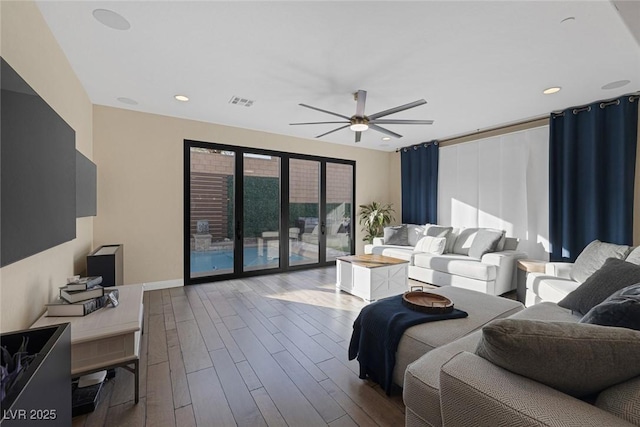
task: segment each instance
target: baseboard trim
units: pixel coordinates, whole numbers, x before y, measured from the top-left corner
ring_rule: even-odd
[[[145,283],[143,286],[145,291],[165,289],[184,286],[184,282],[183,279],[176,279],[172,280],[161,281]]]

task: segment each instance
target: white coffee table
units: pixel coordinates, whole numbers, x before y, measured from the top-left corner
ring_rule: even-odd
[[[371,301],[408,292],[408,261],[381,255],[371,254],[342,257],[338,257],[336,261],[337,278],[336,288],[361,298],[367,301]]]

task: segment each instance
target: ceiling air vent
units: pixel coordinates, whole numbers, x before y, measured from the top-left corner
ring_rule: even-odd
[[[236,96],[233,96],[229,101],[230,104],[232,104],[247,107],[251,107],[254,103],[256,101]]]

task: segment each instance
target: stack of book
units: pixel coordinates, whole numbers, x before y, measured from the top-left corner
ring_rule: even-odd
[[[101,286],[102,280],[101,276],[85,277],[60,288],[59,298],[52,302],[46,305],[48,317],[84,316],[90,313],[106,306],[109,301],[109,293],[114,293],[116,298],[118,297],[118,289],[108,289],[107,291]]]

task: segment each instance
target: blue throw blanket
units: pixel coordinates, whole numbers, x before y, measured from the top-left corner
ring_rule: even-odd
[[[387,394],[390,395],[392,386],[392,376],[395,364],[395,356],[398,344],[405,330],[410,327],[426,322],[467,317],[467,313],[457,309],[445,314],[428,314],[412,310],[404,306],[402,302],[402,294],[377,301],[363,308],[354,323],[353,330],[348,352],[349,360],[353,360],[356,356],[360,366],[360,379],[368,378],[380,384]]]

